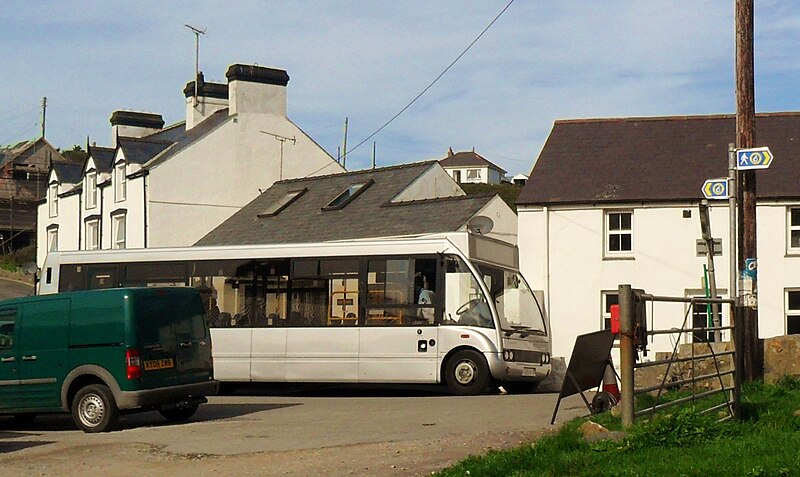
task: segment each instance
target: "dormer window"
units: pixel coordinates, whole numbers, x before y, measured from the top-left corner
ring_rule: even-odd
[[[115,184],[115,201],[118,202],[122,201],[126,199],[126,178],[125,163],[120,161],[115,167],[115,176],[114,180]]]
[[[257,215],[260,218],[274,216],[287,207],[307,191],[307,189],[303,189],[290,191],[280,197],[271,204],[262,212]]]
[[[58,214],[58,183],[52,183],[48,189],[48,193],[49,217],[56,217]]]
[[[351,185],[323,208],[321,210],[338,210],[343,208],[352,201],[365,190],[375,182],[371,179],[364,182],[355,183]]]
[[[97,204],[97,176],[96,172],[92,171],[86,173],[85,180],[85,188],[86,194],[85,205],[86,209],[94,209]]]

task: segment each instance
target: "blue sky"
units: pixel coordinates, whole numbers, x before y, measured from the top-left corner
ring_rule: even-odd
[[[183,87],[194,75],[194,36],[183,24],[191,24],[208,30],[201,39],[200,66],[207,80],[224,82],[225,69],[234,62],[283,68],[289,73],[288,116],[335,157],[342,143],[344,118],[349,118],[348,148],[360,143],[420,93],[504,8],[509,0],[241,1],[4,1],[0,10],[0,145],[37,137],[41,129],[41,98],[47,96],[47,140],[62,148],[85,143],[87,135],[100,146],[110,144],[110,113],[122,109],[161,113],[168,125],[185,118]],[[369,167],[375,140],[379,166],[444,157],[447,149],[474,150],[513,174],[529,172],[556,119],[734,113],[734,1],[567,1],[517,0],[472,49],[416,103],[378,135],[348,155],[348,170]],[[756,2],[755,31],[756,105],[758,111],[800,111],[800,11],[792,1],[760,0]]]

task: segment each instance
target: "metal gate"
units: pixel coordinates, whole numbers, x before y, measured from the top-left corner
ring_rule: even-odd
[[[701,409],[703,413],[718,412],[722,421],[736,416],[739,408],[740,385],[739,372],[740,368],[735,346],[736,338],[735,319],[731,319],[732,326],[697,326],[690,319],[695,304],[709,304],[716,308],[723,304],[734,305],[733,299],[653,296],[641,290],[633,290],[630,285],[619,285],[621,381],[621,414],[623,427],[632,425],[636,417],[651,415],[663,409],[719,394],[723,395],[723,402]],[[653,307],[653,303],[683,303],[688,305],[681,327],[667,329],[647,329],[647,306]],[[648,339],[660,335],[677,335],[672,351],[667,358],[638,363],[639,352],[646,354]],[[692,343],[690,354],[682,357],[678,355],[678,347],[686,334],[708,337],[708,333],[720,334],[724,331],[731,331],[732,341],[729,350],[716,350],[710,340],[698,339],[699,343]],[[636,387],[636,370],[659,366],[665,368],[660,384]],[[690,390],[690,395],[667,402],[658,402],[665,390],[679,388]],[[654,405],[636,411],[634,402],[635,396],[645,393],[655,393]],[[672,367],[687,364],[691,372],[689,376],[679,379],[668,379]],[[698,389],[697,382],[718,381],[719,387],[704,388]],[[711,363],[710,370],[701,375],[696,373],[700,361],[706,364]],[[726,357],[729,365],[723,368],[720,364]]]

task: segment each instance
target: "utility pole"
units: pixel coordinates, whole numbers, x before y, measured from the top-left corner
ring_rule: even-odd
[[[754,55],[753,51],[754,33],[754,0],[736,0],[735,6],[736,56],[736,148],[751,148],[755,146]],[[753,170],[737,172],[737,199],[740,205],[737,219],[738,227],[738,270],[745,270],[745,259],[757,259],[756,226],[756,175]],[[750,303],[738,303],[740,321],[734,325],[742,328],[742,351],[744,368],[741,375],[744,381],[752,381],[759,378],[763,374],[762,354],[759,350],[758,329],[757,288],[757,278],[753,277]]]
[[[344,126],[344,137],[342,150],[341,161],[342,167],[346,169],[347,142],[348,128],[348,118],[346,116]]]
[[[43,140],[45,138],[46,124],[46,116],[47,98],[43,96],[42,103],[42,118],[41,127],[42,131],[41,136]]]

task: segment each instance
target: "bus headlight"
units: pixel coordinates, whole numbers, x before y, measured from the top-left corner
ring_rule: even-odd
[[[509,350],[504,350],[504,360],[507,361],[514,361],[514,355],[513,351]]]
[[[550,363],[550,355],[546,353],[543,353],[541,356],[541,364],[546,364]]]

